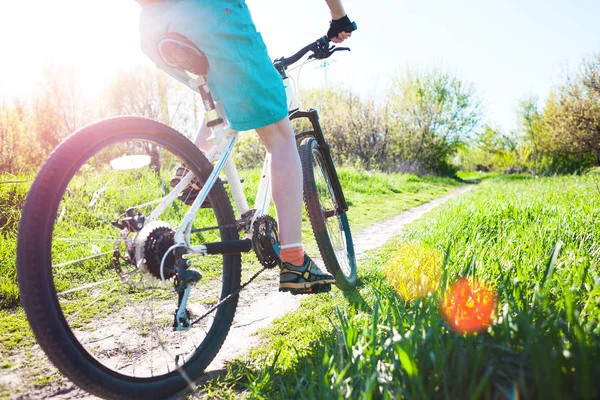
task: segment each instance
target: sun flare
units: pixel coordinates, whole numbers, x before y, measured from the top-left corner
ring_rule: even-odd
[[[84,93],[94,94],[101,90],[116,69],[134,64],[147,62],[139,49],[139,38],[137,28],[139,8],[134,1],[125,2],[113,0],[98,2],[63,0],[49,2],[39,1],[6,2],[0,3],[0,44],[4,55],[8,55],[0,65],[0,96],[26,96],[37,86],[43,83],[44,75],[49,69],[57,67],[71,71],[77,84],[77,89]]]

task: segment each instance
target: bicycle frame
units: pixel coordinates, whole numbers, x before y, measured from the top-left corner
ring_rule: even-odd
[[[208,140],[212,147],[206,154],[207,159],[214,165],[213,170],[177,229],[174,238],[175,243],[174,248],[183,247],[193,254],[205,255],[210,254],[247,252],[251,250],[252,227],[255,220],[259,217],[268,213],[271,201],[270,156],[267,152],[265,157],[258,191],[254,201],[254,213],[245,239],[226,243],[212,243],[195,246],[190,246],[190,237],[194,218],[221,173],[225,173],[238,213],[240,217],[250,210],[242,188],[241,181],[237,169],[233,160],[230,156],[236,141],[238,132],[231,129],[226,120],[222,119],[217,112],[207,87],[206,76],[191,76],[190,85],[196,85],[203,98],[206,111],[207,124],[211,130],[211,135]],[[295,135],[298,141],[309,136],[315,138],[324,156],[325,167],[334,178],[332,184],[335,196],[338,201],[336,213],[347,211],[348,207],[341,188],[333,160],[331,156],[330,147],[325,138],[320,124],[317,110],[300,111],[288,78],[285,72],[286,67],[281,65],[276,60],[275,65],[282,78],[286,91],[289,119],[294,120],[300,118],[307,118],[312,126],[312,131],[302,132]],[[164,197],[148,218],[151,221],[156,220],[165,209],[175,200],[178,195],[193,179],[192,173],[186,175],[168,195]],[[215,125],[210,123],[211,120],[220,122]],[[163,263],[168,253],[163,258]]]

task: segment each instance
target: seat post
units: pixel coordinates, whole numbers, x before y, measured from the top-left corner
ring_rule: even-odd
[[[159,53],[166,65],[186,72],[189,78],[188,85],[198,90],[202,98],[205,111],[205,120],[208,127],[214,127],[224,122],[215,106],[206,77],[209,69],[209,64],[207,59],[203,52],[191,41],[186,37],[180,34],[173,32],[167,32],[157,45]]]
[[[190,86],[196,87],[200,93],[203,103],[205,109],[205,113],[204,115],[206,123],[208,127],[213,127],[218,125],[224,122],[219,113],[214,102],[212,95],[208,86],[208,82],[206,76],[202,75],[197,77],[191,77],[189,82]]]

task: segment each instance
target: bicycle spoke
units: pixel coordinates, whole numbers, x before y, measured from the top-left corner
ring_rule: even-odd
[[[104,298],[118,289],[119,288],[114,288],[99,296],[98,296],[91,302],[85,306],[81,308],[78,312],[75,313],[70,315],[66,318],[67,322],[69,322],[82,313],[82,312],[98,302]]]
[[[118,280],[122,280],[122,277],[116,277],[97,282],[96,282],[84,285],[74,289],[70,289],[56,294],[59,296],[61,296],[67,294],[72,293],[86,289],[88,289]],[[138,271],[133,271],[128,274],[124,275],[128,277],[132,275]]]
[[[52,265],[52,268],[58,268],[66,266],[75,264],[80,262],[97,258],[114,253],[114,251],[109,251],[85,257],[79,259],[66,262],[54,265]]]
[[[52,240],[56,241],[75,242],[107,242],[114,243],[116,239],[112,238],[108,239],[96,238],[98,239],[92,238],[55,238]]]

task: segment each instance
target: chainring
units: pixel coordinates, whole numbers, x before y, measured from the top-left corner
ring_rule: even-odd
[[[276,221],[268,215],[262,215],[257,218],[253,224],[252,246],[260,263],[267,268],[274,268],[281,265],[281,260],[279,256],[280,251],[278,230]]]

